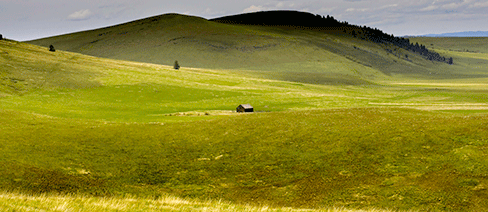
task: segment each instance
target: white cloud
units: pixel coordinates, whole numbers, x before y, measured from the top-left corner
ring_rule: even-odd
[[[461,2],[455,2],[447,4],[441,6],[442,9],[451,10],[457,9],[466,5],[472,2],[472,0],[464,0]]]
[[[335,7],[331,8],[325,7],[320,8],[319,10],[315,11],[320,14],[327,13],[329,13],[335,10],[336,9]]]
[[[266,9],[266,8],[262,6],[257,6],[254,5],[250,6],[250,7],[243,10],[244,13],[248,13],[262,11]]]
[[[223,11],[216,11],[213,9],[208,7],[204,10],[200,12],[202,13],[199,14],[201,14],[208,17],[208,16],[212,17],[216,17],[221,16],[227,12]],[[195,15],[193,14],[186,14],[189,15]]]
[[[444,5],[440,8],[449,10],[456,9],[461,6],[462,6],[461,4],[451,3],[449,4]]]
[[[369,8],[363,8],[359,9],[355,8],[348,8],[347,10],[346,8],[346,12],[364,12],[369,10]]]
[[[471,8],[475,8],[488,7],[488,1],[486,2],[478,2],[474,4],[469,6]]]
[[[392,8],[393,7],[398,7],[398,4],[393,4],[389,5],[386,5],[381,7],[380,9]]]
[[[420,9],[420,11],[432,11],[439,8],[439,7],[435,5],[431,5],[429,6],[428,6],[424,8]]]
[[[71,20],[77,21],[82,20],[86,20],[90,18],[93,13],[88,9],[84,10],[81,10],[73,13],[68,16],[68,19]]]

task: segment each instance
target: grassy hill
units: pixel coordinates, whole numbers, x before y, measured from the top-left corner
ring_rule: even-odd
[[[279,111],[292,109],[321,108],[367,105],[368,101],[355,101],[362,96],[371,96],[368,91],[355,87],[345,88],[295,83],[249,77],[233,71],[183,68],[177,71],[167,66],[119,61],[98,58],[60,51],[50,52],[46,48],[10,41],[2,41],[0,48],[3,55],[1,59],[4,66],[0,67],[2,78],[0,86],[2,91],[0,103],[4,109],[29,111],[58,117],[92,119],[101,119],[109,121],[141,121],[146,122],[167,120],[194,119],[206,119],[205,113],[229,115],[239,104],[250,103],[259,111]],[[373,86],[371,90],[380,90]],[[346,101],[335,101],[342,98]]]
[[[182,69],[176,71],[170,66],[101,58],[63,51],[49,52],[46,47],[6,40],[0,41],[0,175],[0,209],[21,210],[27,207],[46,209],[67,207],[74,204],[86,211],[105,205],[109,210],[141,204],[153,208],[164,207],[160,200],[170,195],[185,198],[192,203],[188,206],[173,206],[182,210],[239,207],[252,204],[251,210],[288,207],[318,210],[330,208],[453,211],[481,211],[487,208],[486,148],[487,144],[488,81],[486,77],[488,56],[483,53],[457,52],[442,48],[442,53],[455,56],[455,65],[426,62],[421,58],[398,62],[420,68],[418,72],[386,71],[359,64],[360,58],[323,50],[334,45],[352,46],[378,55],[382,58],[396,58],[374,44],[342,36],[291,31],[285,29],[224,25],[193,17],[195,31],[203,23],[237,31],[245,29],[269,34],[273,42],[279,34],[292,45],[314,49],[315,37],[326,36],[327,46],[316,50],[329,57],[322,62],[304,61],[257,66],[254,70],[189,68],[179,59]],[[307,81],[324,76],[335,82],[339,79],[368,82],[363,83],[302,83],[290,73],[302,74]],[[251,103],[259,113],[239,114],[233,112],[236,106],[243,103]],[[301,67],[320,67],[325,64],[330,66],[317,72],[301,72]],[[268,49],[261,53],[279,61],[286,61]],[[229,201],[232,205],[207,203],[201,200],[209,199]],[[299,56],[304,52],[300,49],[288,47]],[[43,201],[35,198],[42,194],[49,196]],[[186,16],[172,15],[177,19],[187,20]],[[79,36],[94,32],[84,32],[67,36]],[[329,78],[334,72],[343,78]],[[122,26],[133,29],[134,22]],[[277,80],[285,75],[293,79]],[[88,202],[78,196],[91,198]],[[126,200],[129,194],[135,200]]]
[[[483,107],[486,100],[484,80],[470,78],[464,79],[435,81],[423,80],[381,81],[382,84],[357,86],[336,86],[307,84],[251,77],[247,74],[229,70],[217,70],[184,68],[175,70],[167,66],[102,59],[63,51],[49,52],[47,48],[15,42],[1,41],[2,58],[0,91],[3,97],[0,101],[3,109],[29,111],[56,117],[91,119],[111,121],[162,122],[184,119],[192,120],[219,117],[230,114],[239,104],[250,103],[259,111],[278,111],[317,108],[369,107],[388,104],[414,108],[460,108],[459,103],[468,108]],[[472,66],[468,63],[472,60],[487,61],[477,58],[473,58],[466,52],[459,61],[467,60],[465,64],[454,65],[460,69]],[[483,75],[488,68],[481,66],[465,72]],[[363,73],[372,69],[366,67],[355,71]],[[465,92],[471,92],[470,96],[465,96]]]
[[[488,38],[486,37],[445,37],[440,38],[424,37],[413,37],[410,41],[421,43],[430,48],[434,49],[438,49],[454,51],[461,52],[484,53],[488,53]]]
[[[174,14],[166,14],[105,28],[30,41],[29,43],[46,47],[52,44],[58,49],[100,57],[168,65],[172,65],[176,59],[184,67],[220,69],[231,69],[253,76],[298,82],[321,84],[343,84],[352,85],[369,84],[394,76],[417,78],[437,78],[464,78],[471,73],[462,74],[446,64],[432,63],[415,54],[395,47],[363,40],[341,33],[290,27],[289,28],[266,26],[236,25],[221,23],[197,17]],[[390,53],[384,49],[391,49]]]

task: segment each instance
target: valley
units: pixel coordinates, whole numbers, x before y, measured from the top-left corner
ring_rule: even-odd
[[[0,39],[0,167],[0,209],[23,210],[27,207],[50,210],[60,206],[59,194],[69,199],[71,209],[87,210],[91,203],[72,204],[75,198],[95,198],[95,202],[108,201],[129,209],[134,201],[141,205],[158,205],[160,210],[190,211],[209,207],[216,211],[353,211],[357,210],[374,211],[475,211],[487,208],[488,184],[485,171],[487,167],[488,57],[483,47],[465,37],[462,43],[469,51],[457,51],[463,47],[457,42],[444,42],[443,38],[412,38],[411,42],[418,42],[446,57],[454,57],[454,65],[427,60],[404,49],[396,49],[397,53],[386,51],[383,45],[339,34],[274,27],[224,24],[190,16],[167,14],[106,28],[25,42]],[[238,104],[252,104],[255,113],[235,113]],[[48,206],[31,202],[42,197]],[[178,71],[171,66],[175,60],[182,66]],[[48,51],[49,44],[57,47],[55,52]],[[29,203],[19,203],[18,198],[29,199]],[[399,52],[409,58],[398,57]]]

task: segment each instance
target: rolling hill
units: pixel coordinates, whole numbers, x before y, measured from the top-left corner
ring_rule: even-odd
[[[396,76],[403,76],[417,78],[468,78],[470,73],[460,73],[445,64],[431,62],[418,55],[393,45],[362,40],[336,29],[321,30],[299,27],[286,27],[232,24],[220,19],[208,20],[197,17],[174,14],[166,14],[105,28],[30,41],[28,43],[44,46],[54,45],[58,49],[100,57],[168,65],[172,65],[176,59],[184,67],[191,67],[234,70],[251,75],[273,79],[320,84],[347,84],[352,85],[369,84]],[[289,16],[290,11],[277,11],[276,16],[281,18]],[[293,12],[306,18],[315,16],[309,13]],[[248,20],[257,20],[254,16]]]
[[[411,41],[421,43],[428,47],[432,49],[446,50],[451,51],[461,52],[482,53],[488,53],[488,37],[415,37],[410,39]]]
[[[0,39],[0,180],[0,210],[46,209],[63,210],[131,210],[135,205],[150,210],[193,210],[221,210],[296,211],[287,207],[324,211],[335,208],[405,211],[482,211],[488,207],[487,148],[488,128],[488,54],[449,50],[449,45],[434,49],[456,59],[453,65],[425,60],[422,56],[414,54],[405,59],[385,50],[385,45],[336,33],[283,27],[219,23],[195,17],[168,14],[101,29],[39,40],[43,46]],[[236,105],[251,103],[257,112],[250,114],[233,113]],[[168,61],[166,65],[139,62],[135,60]],[[183,65],[178,71],[170,67],[176,59]],[[46,47],[52,43],[58,50],[52,53]],[[173,53],[190,59],[169,58]],[[189,63],[196,67],[213,66],[217,68],[190,68]],[[180,198],[177,203],[171,202],[172,195]],[[91,52],[107,58],[84,55]],[[134,57],[128,62],[122,57]]]

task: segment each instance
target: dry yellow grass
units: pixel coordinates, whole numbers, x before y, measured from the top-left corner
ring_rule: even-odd
[[[155,199],[148,199],[132,197],[94,197],[86,196],[64,195],[44,194],[35,196],[15,193],[3,192],[0,195],[0,211],[108,211],[106,212],[115,211],[121,212],[128,211],[216,211],[214,212],[227,211],[260,212],[274,211],[278,212],[312,212],[316,211],[325,212],[388,212],[385,210],[372,209],[368,210],[354,210],[342,208],[314,209],[274,208],[266,206],[255,207],[255,206],[230,204],[222,201],[210,201],[190,200],[169,196],[165,196]]]

